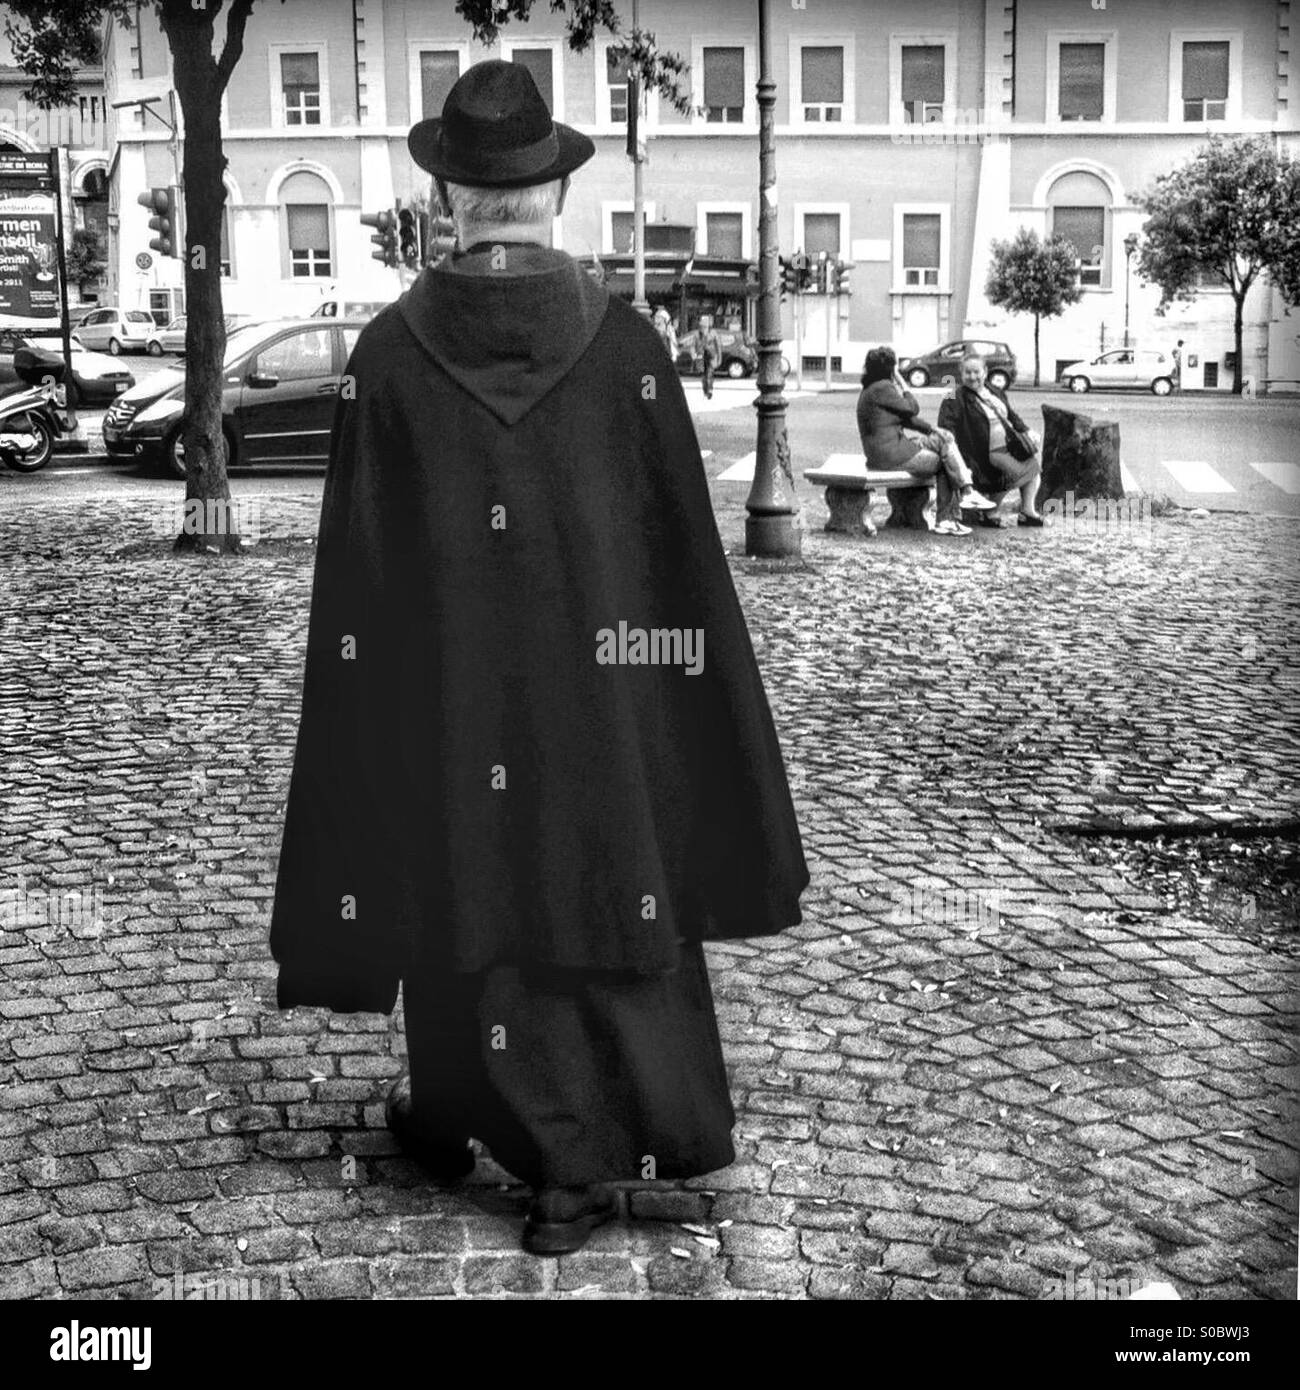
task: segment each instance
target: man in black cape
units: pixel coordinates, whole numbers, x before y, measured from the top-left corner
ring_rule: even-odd
[[[677,375],[651,325],[549,244],[572,172],[595,152],[590,139],[553,120],[526,69],[494,60],[468,69],[449,93],[442,117],[415,125],[408,146],[457,222],[462,250],[433,268],[362,331],[341,384],[321,513],[302,706],[271,927],[280,1005],[391,1012],[402,981],[410,1073],[389,1096],[389,1127],[437,1181],[452,1182],[474,1167],[471,1137],[535,1191],[523,1241],[535,1254],[573,1251],[615,1208],[610,1182],[701,1175],[731,1163],[734,1120],[701,941],[774,934],[801,920],[798,898],[809,881],[777,736],[711,509],[698,443]]]

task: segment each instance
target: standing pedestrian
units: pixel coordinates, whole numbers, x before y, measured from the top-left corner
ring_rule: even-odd
[[[722,346],[720,338],[713,326],[712,317],[705,315],[700,320],[700,345],[702,353],[703,387],[705,396],[711,399],[713,392],[714,376],[722,357]]]
[[[1174,362],[1172,386],[1175,392],[1181,391],[1181,377],[1184,340],[1179,339],[1171,354]]]
[[[392,1012],[401,981],[410,1072],[389,1096],[389,1128],[436,1182],[453,1183],[474,1168],[473,1137],[533,1191],[523,1244],[538,1255],[575,1251],[617,1209],[611,1182],[702,1175],[733,1162],[732,1110],[702,942],[774,934],[797,922],[808,875],[777,735],[713,515],[686,396],[651,326],[550,243],[573,173],[595,153],[589,138],[553,120],[526,67],[494,60],[470,67],[451,88],[441,116],[414,125],[408,146],[457,226],[459,246],[360,332],[334,417],[309,622],[304,690],[271,926],[280,1006]]]

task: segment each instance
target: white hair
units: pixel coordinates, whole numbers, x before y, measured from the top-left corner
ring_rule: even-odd
[[[466,235],[466,229],[507,224],[546,225],[557,215],[562,181],[557,179],[540,185],[517,188],[475,187],[448,182],[445,186],[452,217],[460,230],[462,244],[468,244],[473,238]]]

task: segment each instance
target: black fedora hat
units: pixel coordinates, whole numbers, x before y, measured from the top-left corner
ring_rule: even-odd
[[[491,59],[475,65],[463,73],[448,93],[441,118],[420,120],[409,132],[408,148],[418,166],[449,182],[480,187],[527,187],[562,178],[587,161],[596,152],[592,140],[570,127],[554,121],[530,73],[520,64]]]

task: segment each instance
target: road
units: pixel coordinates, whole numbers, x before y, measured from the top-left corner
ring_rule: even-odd
[[[1161,399],[1143,393],[1095,392],[1081,398],[1057,390],[1015,390],[1012,401],[1031,424],[1041,422],[1040,406],[1048,402],[1119,422],[1125,482],[1130,493],[1171,499],[1177,505],[1267,515],[1300,515],[1300,397],[1250,401],[1229,397],[1181,396]],[[685,382],[711,478],[731,472],[718,486],[718,497],[743,503],[754,442],[753,381],[719,381],[713,401],[705,401],[698,380]],[[814,500],[801,471],[821,464],[834,454],[860,455],[854,416],[855,388],[846,385],[830,393],[790,391],[788,430],[793,464],[801,496]],[[0,481],[13,481],[42,494],[54,487],[80,496],[103,488],[150,489],[169,496],[173,484],[131,465],[111,465],[99,458],[60,457],[42,474],[20,478],[0,473]],[[272,495],[301,488],[304,469],[258,470],[255,490]],[[140,380],[173,364],[173,359],[130,358],[131,369]],[[917,391],[925,418],[935,419],[944,391],[936,388]],[[94,439],[103,411],[86,411],[81,416]],[[307,469],[306,476],[320,478],[318,469]]]

